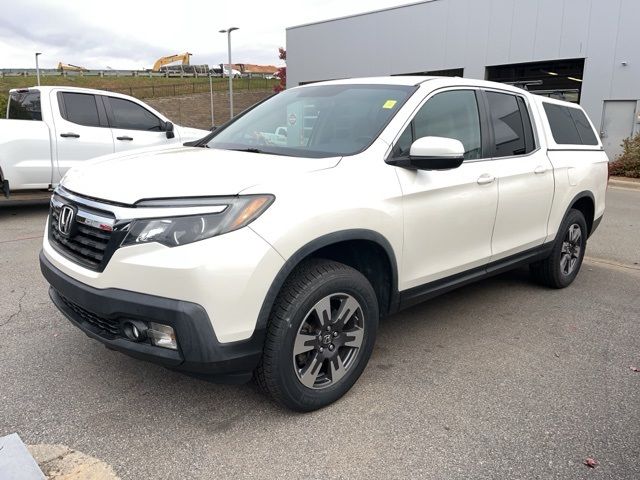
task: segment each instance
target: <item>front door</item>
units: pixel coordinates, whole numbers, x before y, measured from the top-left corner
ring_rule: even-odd
[[[619,100],[606,100],[604,103],[601,133],[602,144],[611,162],[622,153],[622,141],[627,138],[633,135],[636,107],[637,102],[635,100],[629,101]]]
[[[104,97],[111,126],[115,151],[119,152],[139,148],[175,143],[179,138],[168,139],[163,127],[163,121],[153,113],[141,105],[130,100],[117,97]]]
[[[404,228],[404,244],[402,260],[402,276],[399,280],[401,290],[422,285],[487,263],[491,255],[491,239],[498,199],[498,190],[491,159],[484,159],[477,92],[472,89],[454,89],[436,93],[427,100],[395,143],[391,154],[397,157],[408,155],[411,144],[415,139],[427,136],[445,137],[460,140],[465,148],[465,162],[456,169],[444,171],[413,170],[396,167],[403,194]]]

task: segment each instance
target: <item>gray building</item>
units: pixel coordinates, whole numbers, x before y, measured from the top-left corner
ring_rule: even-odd
[[[604,145],[611,158],[619,153],[621,140],[640,130],[640,0],[429,0],[407,5],[309,24],[287,28],[287,83],[289,87],[311,82],[341,78],[386,75],[450,75],[512,83],[537,93],[580,103],[600,130]]]

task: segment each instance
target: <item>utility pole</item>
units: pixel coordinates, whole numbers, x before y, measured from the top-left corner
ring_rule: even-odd
[[[228,70],[227,70],[229,81],[229,90],[230,112],[230,118],[233,118],[234,114],[233,99],[233,78],[232,67],[231,44],[231,32],[240,29],[237,27],[231,27],[225,30],[220,30],[219,33],[226,33],[228,38]]]
[[[36,69],[37,81],[37,85],[40,86],[40,75],[38,58],[41,53],[42,52],[36,52],[35,55]]]

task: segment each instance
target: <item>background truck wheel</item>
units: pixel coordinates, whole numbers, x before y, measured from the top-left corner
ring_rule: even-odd
[[[584,216],[579,210],[571,209],[562,223],[551,254],[547,259],[530,264],[530,271],[534,279],[541,284],[554,288],[565,288],[573,282],[580,269],[585,252],[588,232]]]
[[[361,273],[354,269],[338,262],[319,259],[312,259],[301,264],[286,281],[276,301],[270,317],[262,360],[255,373],[257,383],[280,403],[289,408],[299,411],[310,411],[321,408],[337,400],[349,390],[360,376],[368,361],[374,345],[378,322],[378,306],[375,293],[371,285]]]

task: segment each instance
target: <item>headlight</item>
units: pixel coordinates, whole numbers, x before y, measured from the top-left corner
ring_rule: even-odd
[[[249,195],[244,196],[210,199],[199,199],[155,200],[139,202],[136,207],[168,207],[175,211],[175,207],[186,206],[199,207],[206,206],[225,206],[224,210],[217,213],[208,213],[195,215],[175,216],[164,218],[142,219],[135,220],[130,224],[128,233],[122,243],[123,246],[155,242],[171,247],[187,244],[236,230],[245,226],[261,215],[271,204],[274,200],[273,195]]]

